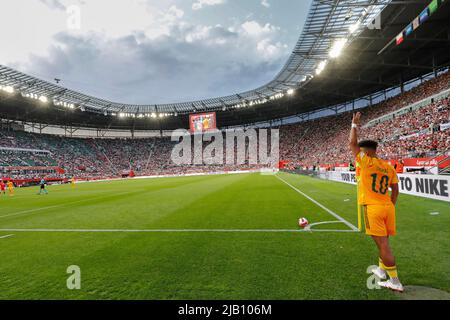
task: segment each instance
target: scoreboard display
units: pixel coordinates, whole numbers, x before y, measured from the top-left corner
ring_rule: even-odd
[[[196,114],[191,114],[189,118],[190,124],[190,131],[194,133],[201,132],[209,131],[217,129],[216,119],[216,115],[215,111],[210,113]]]

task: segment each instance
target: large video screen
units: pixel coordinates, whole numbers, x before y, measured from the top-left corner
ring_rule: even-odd
[[[190,123],[190,128],[191,132],[195,133],[198,132],[203,132],[207,131],[214,130],[217,128],[216,119],[216,113],[214,112],[210,112],[212,113],[194,114],[190,115],[189,119]]]

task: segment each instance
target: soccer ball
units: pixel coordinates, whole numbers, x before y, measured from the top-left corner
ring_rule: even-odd
[[[308,226],[309,224],[308,220],[305,218],[300,218],[298,222],[299,226],[302,228],[304,228]]]

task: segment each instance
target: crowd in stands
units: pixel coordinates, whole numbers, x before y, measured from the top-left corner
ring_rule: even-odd
[[[93,139],[80,139],[70,138],[52,135],[42,135],[18,131],[0,131],[0,166],[7,167],[11,167],[32,166],[36,167],[43,166],[57,166],[63,168],[68,174],[83,177],[110,176],[112,172],[107,165],[96,147]],[[28,153],[19,149],[29,149]],[[18,148],[18,151],[9,150],[12,148]],[[1,147],[10,148],[2,151]],[[44,155],[43,153],[49,153]]]
[[[56,165],[55,161],[48,155],[37,154],[30,152],[18,152],[6,150],[0,150],[0,166],[33,166],[51,166]]]
[[[448,71],[439,76],[430,80],[424,82],[418,86],[410,90],[398,95],[388,99],[374,106],[370,111],[370,118],[377,118],[383,115],[405,107],[428,97],[446,90],[450,89],[450,72]]]
[[[135,175],[155,175],[201,173],[211,171],[230,171],[259,169],[265,167],[264,165],[250,165],[247,160],[243,165],[214,165],[206,166],[201,164],[195,165],[193,159],[195,153],[191,154],[191,164],[183,165],[177,165],[171,161],[172,150],[177,142],[173,142],[169,137],[161,138],[129,139],[92,139],[68,138],[51,135],[42,135],[17,131],[0,131],[0,176],[16,179],[35,178],[40,174],[32,173],[25,167],[57,167],[64,170],[64,174],[56,172],[45,175],[49,177],[62,177],[69,178],[73,176],[79,179],[112,178],[130,174],[131,170]],[[17,148],[17,150],[6,150],[1,148]],[[27,153],[21,149],[28,149]],[[207,145],[205,141],[203,149]]]
[[[425,157],[450,150],[450,130],[441,130],[440,125],[450,123],[450,98],[448,97],[427,106],[366,128],[361,128],[360,138],[377,140],[380,144],[379,156],[386,159]],[[347,163],[353,161],[348,151],[348,136],[353,112],[347,112],[336,115],[304,122],[297,124],[280,127],[280,139],[281,143],[280,158],[288,161],[293,166],[310,167],[325,164]],[[450,88],[450,72],[447,72],[439,77],[424,83],[409,91],[381,103],[362,109],[362,122],[366,123],[383,115],[388,114]]]
[[[431,152],[450,150],[450,131],[446,130],[440,130],[441,125],[445,124],[450,122],[450,99],[448,96],[446,99],[433,103],[428,106],[406,114],[399,116],[394,119],[384,122],[372,127],[362,130],[363,134],[371,138],[382,142],[382,151],[381,156],[386,158],[401,157],[420,157]],[[390,128],[386,134],[386,128]]]
[[[252,165],[247,162],[242,165],[176,165],[171,160],[172,151],[176,143],[169,138],[115,139],[87,139],[38,134],[20,131],[0,130],[0,176],[8,176],[12,178],[39,177],[39,173],[30,174],[13,171],[7,168],[20,167],[58,167],[63,169],[64,173],[55,171],[48,175],[54,177],[75,177],[79,179],[118,177],[132,170],[137,175],[154,175],[195,173],[213,171],[229,171],[255,169],[262,169],[265,165]],[[360,136],[366,139],[373,139],[380,142],[379,156],[389,159],[426,156],[450,150],[450,128],[446,130],[446,124],[450,123],[450,96],[441,100],[383,122],[361,129]],[[352,111],[331,116],[280,127],[280,160],[286,161],[292,166],[315,166],[319,164],[330,164],[343,163],[352,161],[348,146],[348,136],[352,115]],[[407,92],[362,110],[364,123],[450,88],[450,71],[436,78],[426,82]]]

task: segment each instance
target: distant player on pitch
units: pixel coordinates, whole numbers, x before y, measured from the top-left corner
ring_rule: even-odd
[[[9,196],[14,196],[14,185],[12,181],[10,179],[7,183],[8,193],[9,191]]]
[[[42,178],[39,184],[40,185],[40,189],[38,194],[41,195],[42,192],[46,193],[44,194],[48,194],[48,193],[46,189],[46,182],[44,178]]]
[[[4,180],[0,180],[0,194],[1,192],[4,196],[6,193],[6,186],[4,182],[2,181]]]
[[[360,171],[359,184],[359,200],[364,209],[364,218],[366,229],[366,234],[372,236],[379,250],[379,267],[371,271],[382,280],[386,280],[388,274],[390,279],[386,281],[380,281],[378,284],[383,287],[396,291],[403,292],[403,287],[398,277],[397,269],[395,259],[389,244],[389,237],[396,235],[396,225],[395,206],[398,197],[399,191],[397,174],[392,166],[377,157],[376,152],[378,144],[374,141],[363,141],[358,143],[357,130],[360,123],[361,114],[358,111],[353,117],[349,144],[359,166]],[[389,195],[389,187],[393,191]]]

